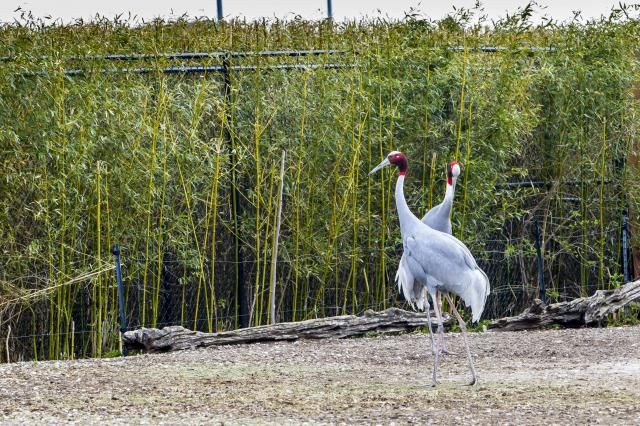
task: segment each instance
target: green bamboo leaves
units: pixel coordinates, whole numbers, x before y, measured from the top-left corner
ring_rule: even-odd
[[[127,314],[133,326],[181,325],[206,331],[265,324],[273,319],[292,320],[377,309],[403,303],[392,283],[401,249],[393,199],[393,176],[383,173],[368,178],[366,172],[393,148],[405,151],[411,160],[405,196],[417,215],[440,201],[444,191],[444,165],[456,157],[464,167],[453,217],[454,233],[466,242],[483,265],[492,265],[496,301],[491,309],[519,309],[536,289],[530,224],[537,218],[542,228],[546,270],[553,297],[570,297],[613,285],[619,274],[619,215],[625,203],[637,210],[637,181],[624,166],[636,138],[638,105],[628,94],[639,73],[634,51],[639,29],[636,22],[607,21],[539,28],[517,22],[517,17],[490,30],[466,21],[435,24],[420,21],[337,23],[299,21],[263,23],[184,21],[128,27],[120,23],[66,27],[0,27],[0,56],[11,57],[0,66],[0,234],[0,337],[11,323],[13,336],[39,336],[10,341],[27,358],[63,358],[104,355],[117,348],[117,302],[109,249],[116,241],[123,249]],[[168,53],[190,51],[253,51],[332,48],[342,53],[311,56],[251,55],[232,59],[227,94],[220,73],[165,74],[162,69],[195,64],[162,56],[128,63],[100,59],[110,53]],[[16,292],[40,295],[23,303],[1,304]],[[508,186],[513,181],[543,181],[546,185]],[[198,65],[220,66],[222,58],[203,59]],[[502,46],[498,52],[483,53],[480,46]],[[280,179],[281,152],[286,151],[284,178]],[[121,72],[145,66],[149,73]],[[71,69],[82,69],[83,75],[68,75]],[[278,234],[278,209],[283,210]],[[272,67],[295,66],[294,71]],[[531,46],[554,48],[532,51]]]

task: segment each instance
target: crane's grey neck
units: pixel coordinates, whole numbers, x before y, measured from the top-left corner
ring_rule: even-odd
[[[447,182],[445,194],[444,201],[447,204],[452,204],[454,199],[457,177],[452,177],[451,179],[451,183]]]
[[[401,232],[409,226],[413,222],[421,222],[410,210],[408,206],[405,198],[403,189],[404,185],[405,175],[401,174],[397,179],[395,192],[396,206],[400,223]]]

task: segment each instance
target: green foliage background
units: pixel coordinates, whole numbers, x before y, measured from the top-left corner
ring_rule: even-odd
[[[287,154],[282,225],[277,274],[277,320],[284,321],[377,309],[404,303],[392,284],[401,248],[392,192],[395,174],[385,173],[369,178],[366,173],[394,148],[406,152],[411,162],[406,191],[409,204],[419,216],[442,197],[444,164],[456,157],[463,165],[453,217],[455,235],[468,244],[493,281],[488,316],[517,313],[538,295],[531,223],[537,218],[542,228],[548,293],[556,301],[620,284],[620,215],[625,204],[637,212],[636,175],[626,164],[636,139],[638,106],[631,93],[638,76],[638,22],[614,15],[596,22],[531,26],[525,12],[508,17],[489,28],[463,14],[435,23],[409,18],[402,22],[369,21],[341,24],[326,22],[265,22],[159,21],[140,25],[106,20],[63,26],[26,21],[0,28],[0,179],[0,330],[13,329],[12,348],[24,358],[53,358],[103,354],[117,346],[117,300],[110,248],[116,241],[122,248],[129,317],[146,326],[177,324],[208,331],[239,327],[242,303],[249,307],[251,325],[268,323],[269,289],[281,151]],[[221,64],[221,57],[189,62],[164,57],[126,62],[104,60],[106,54],[283,50],[287,49],[337,49],[343,53],[300,57],[247,56],[233,59],[231,66],[256,66],[256,71],[232,70],[230,99],[225,103],[222,74],[164,74],[163,67]],[[340,68],[269,69],[282,64],[334,64]],[[242,301],[235,268],[242,261],[246,299]],[[507,183],[529,180],[545,184],[515,187]],[[499,52],[482,53],[481,46],[500,46]],[[239,216],[233,214],[233,195],[238,195]],[[146,66],[150,73],[120,72]],[[235,252],[235,235],[242,250]]]

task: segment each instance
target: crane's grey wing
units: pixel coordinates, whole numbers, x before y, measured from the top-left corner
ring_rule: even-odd
[[[414,308],[422,311],[429,310],[429,306],[426,287],[418,280],[416,278],[412,270],[415,269],[410,267],[408,260],[403,252],[395,278],[398,285],[399,290],[401,290],[405,298],[410,304]]]
[[[416,261],[422,265],[427,265],[436,262],[441,265],[453,262],[459,262],[463,261],[468,267],[474,269],[478,267],[474,257],[466,246],[460,240],[449,234],[439,231],[431,235],[426,235],[422,229],[416,229],[410,234],[406,240],[405,254],[408,249],[416,257]]]
[[[414,275],[423,274],[432,278],[430,282],[437,280],[439,288],[458,295],[464,300],[466,305],[471,307],[473,315],[473,321],[477,321],[482,313],[489,291],[489,281],[486,275],[479,267],[467,247],[455,237],[441,232],[429,233],[428,235],[418,227],[405,241],[405,254],[408,259],[404,262],[410,265],[418,264],[424,272],[414,270]]]

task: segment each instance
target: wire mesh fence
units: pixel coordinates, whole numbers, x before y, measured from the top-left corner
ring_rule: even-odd
[[[12,359],[40,359],[50,357],[48,347],[54,340],[62,350],[55,358],[70,358],[83,355],[90,351],[97,328],[101,328],[105,347],[118,336],[118,325],[127,330],[148,326],[159,327],[178,325],[191,329],[210,332],[234,329],[244,322],[249,325],[267,324],[266,306],[262,311],[248,305],[249,318],[238,318],[240,310],[234,306],[232,287],[221,285],[215,291],[215,306],[203,295],[212,289],[206,286],[200,290],[196,284],[199,271],[183,259],[179,259],[174,253],[165,252],[157,265],[152,262],[146,262],[142,253],[133,253],[124,247],[123,256],[125,324],[119,324],[116,316],[117,302],[115,297],[111,300],[110,313],[100,325],[92,323],[92,284],[81,287],[68,325],[58,331],[40,332],[47,319],[42,317],[55,309],[54,298],[33,305],[18,316],[23,323],[32,325],[30,333],[24,328],[3,336],[7,347],[14,355]],[[294,294],[291,285],[292,268],[302,260],[309,262],[321,262],[324,258],[306,254],[303,259],[278,259],[277,322],[308,319],[336,315],[359,315],[368,309],[379,310],[394,306],[411,309],[391,279],[394,272],[394,259],[400,256],[402,247],[396,244],[389,254],[389,276],[381,297],[365,285],[375,277],[359,279],[355,289],[344,288],[348,278],[339,273],[337,282],[328,283],[309,279],[302,295]],[[476,260],[490,278],[492,288],[483,315],[485,319],[516,315],[541,297],[535,253],[511,255],[508,247],[519,242],[532,244],[533,236],[509,236],[508,238],[483,241],[486,248]],[[562,288],[545,288],[546,296],[551,302],[569,300],[582,294],[578,283],[565,283]],[[147,264],[151,271],[161,271],[159,276],[151,276],[158,287],[146,290],[142,287],[139,270],[132,274],[131,265]],[[216,260],[216,272],[221,276],[232,275],[235,265],[233,260]],[[593,267],[588,272],[588,295],[597,290],[598,269]],[[572,269],[577,277],[581,266],[580,258],[564,259],[564,271]],[[111,269],[108,273],[106,290],[114,295],[116,288],[115,271]],[[246,290],[253,300],[263,301],[268,288],[259,286],[256,293]],[[255,259],[244,259],[250,277],[258,265]],[[210,268],[205,266],[203,282],[210,282]],[[550,265],[545,265],[544,275],[551,279]],[[294,309],[293,297],[298,298],[298,309]],[[350,252],[335,255],[346,259]],[[238,302],[250,304],[249,300]],[[143,298],[144,290],[149,293]]]

